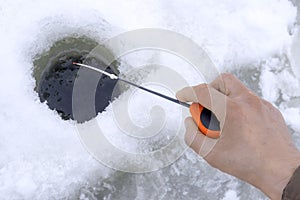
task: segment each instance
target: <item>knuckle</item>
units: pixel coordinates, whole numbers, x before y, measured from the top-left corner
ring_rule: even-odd
[[[273,104],[268,101],[264,99],[261,99],[262,103],[267,107],[270,109],[274,109],[277,110],[273,105]]]
[[[203,84],[199,84],[199,85],[193,87],[193,90],[196,91],[200,91],[204,89],[207,89],[208,88],[208,84],[204,83]]]
[[[228,73],[223,73],[219,76],[225,81],[227,80],[231,80],[235,78],[232,74]]]
[[[262,110],[265,106],[265,105],[261,98],[257,97],[258,96],[251,95],[250,97],[249,95],[247,102],[249,107],[251,107],[253,109],[258,110]]]
[[[243,104],[239,102],[230,100],[227,103],[226,118],[231,121],[231,120],[235,121],[236,120],[240,120],[241,117],[244,116],[245,112],[246,112],[245,110],[245,106],[243,106]]]
[[[197,96],[209,93],[209,88],[208,84],[201,84],[193,87],[194,95],[196,95],[196,97],[199,97]]]
[[[231,99],[227,99],[227,109],[230,110],[236,110],[240,109],[241,106],[239,102],[236,101]]]
[[[283,118],[282,113],[274,106],[273,105],[273,104],[263,99],[262,98],[262,102],[268,110],[269,113],[273,113],[273,117],[278,118]]]
[[[230,94],[230,90],[229,89],[231,88],[232,82],[234,82],[236,78],[233,75],[229,73],[223,73],[219,75],[219,76],[215,82],[219,83],[218,84],[218,90],[225,94],[225,95],[229,95]]]

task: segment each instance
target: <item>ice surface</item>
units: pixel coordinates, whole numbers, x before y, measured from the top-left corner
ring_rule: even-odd
[[[289,55],[291,43],[297,44],[296,27],[295,28],[296,9],[289,1],[265,0],[239,1],[211,0],[212,1],[192,0],[182,1],[176,0],[158,1],[84,0],[59,0],[43,1],[1,0],[0,5],[0,47],[1,66],[0,81],[0,138],[0,199],[97,199],[264,199],[263,195],[252,187],[220,172],[210,167],[192,152],[188,151],[174,164],[156,172],[137,175],[120,173],[107,168],[90,157],[81,144],[72,121],[62,121],[56,113],[48,109],[46,104],[40,103],[37,94],[33,91],[34,81],[31,75],[33,66],[32,61],[33,57],[46,51],[56,41],[66,36],[75,35],[85,35],[99,41],[123,31],[147,27],[159,27],[176,31],[189,37],[205,48],[221,71],[233,72],[265,99],[269,100],[282,111],[296,141],[300,147],[299,133],[300,107],[298,47],[296,44]],[[185,70],[183,62],[173,59],[171,63],[169,57],[164,57],[159,60],[164,64],[182,72],[182,75],[191,79],[189,84],[196,84],[198,79]],[[132,119],[140,119],[141,127],[147,123],[148,112],[144,118],[138,118],[140,110],[132,108]],[[107,119],[107,128],[115,129],[114,122],[110,119],[109,110],[98,117]],[[133,151],[138,149],[139,144],[128,141],[126,148]],[[137,103],[140,95],[136,93]],[[166,112],[171,108],[166,105]],[[156,100],[150,100],[154,105]],[[116,139],[112,133],[112,140]]]

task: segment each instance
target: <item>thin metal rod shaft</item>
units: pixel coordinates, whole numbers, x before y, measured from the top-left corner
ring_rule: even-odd
[[[178,100],[165,95],[152,90],[146,88],[138,85],[134,83],[128,81],[120,78],[117,79],[119,80],[126,83],[136,87],[140,89],[148,92],[163,98],[178,104],[186,107],[188,108],[191,106],[188,103],[182,102]]]
[[[163,98],[170,101],[178,104],[185,107],[189,108],[191,106],[188,103],[182,102],[178,100],[165,95],[160,93],[146,88],[131,82],[124,79],[120,78],[114,74],[112,74],[94,67],[87,65],[79,63],[73,62],[74,65],[76,65],[84,67],[95,71],[103,74],[111,78],[112,79],[119,80],[133,86],[145,91],[151,93],[155,95]]]

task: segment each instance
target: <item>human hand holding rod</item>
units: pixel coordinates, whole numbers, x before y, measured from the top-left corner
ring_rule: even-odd
[[[179,91],[176,96],[179,101],[186,102],[194,102],[199,103],[213,112],[220,122],[221,134],[219,139],[215,139],[209,138],[199,132],[199,130],[193,119],[190,117],[185,120],[186,129],[185,140],[188,145],[198,154],[204,158],[210,165],[224,172],[232,175],[258,188],[273,200],[278,200],[282,198],[282,193],[296,170],[300,164],[300,153],[294,145],[287,127],[281,113],[270,103],[260,98],[243,85],[239,80],[232,75],[228,74],[222,74],[210,84],[202,84],[192,87],[186,87]],[[205,143],[215,142],[215,144],[207,153],[204,147]],[[298,194],[295,190],[293,194],[300,198],[300,188]],[[294,185],[288,187],[296,187]]]
[[[283,190],[291,178],[295,170],[300,164],[300,153],[296,148],[293,143],[287,127],[280,112],[268,102],[260,98],[244,86],[240,81],[230,74],[223,74],[210,84],[202,84],[197,86],[184,88],[177,93],[177,100],[135,84],[104,71],[91,66],[73,62],[74,65],[82,66],[106,75],[113,79],[117,79],[131,85],[186,107],[190,109],[192,116],[186,119],[186,132],[185,139],[187,144],[197,153],[202,156],[210,165],[249,183],[260,189],[273,200],[281,199]],[[292,182],[285,195],[287,200],[294,199],[300,199],[300,190],[298,193],[297,183],[300,183],[300,170],[299,168],[298,180]],[[298,197],[296,198],[290,198],[290,195]],[[193,102],[191,105],[185,102]],[[213,116],[210,111],[215,114]]]

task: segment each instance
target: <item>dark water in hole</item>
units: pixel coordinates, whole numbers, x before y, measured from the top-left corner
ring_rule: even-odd
[[[70,56],[62,54],[59,58],[57,62],[53,64],[50,68],[43,73],[39,86],[38,90],[39,96],[42,102],[46,101],[50,109],[57,111],[62,118],[66,120],[70,119],[74,119],[72,108],[72,99],[74,83],[78,78],[79,67],[71,63],[75,62],[82,63],[86,59],[86,55],[82,55]],[[108,77],[103,75],[103,76],[91,70],[88,70],[87,75],[83,81],[85,85],[80,93],[80,95],[83,99],[85,95],[90,95],[88,93],[88,89],[91,83],[88,77],[95,78],[95,73],[100,77],[95,94],[95,112],[91,112],[87,114],[83,117],[85,118],[75,119],[80,122],[88,120],[95,117],[95,113],[102,112],[109,104],[111,100],[113,91],[116,86],[117,82],[116,80],[112,80]],[[111,67],[106,67],[104,63],[100,61],[93,60],[92,66],[98,67],[110,73],[114,73]],[[82,110],[83,114],[86,111]]]

